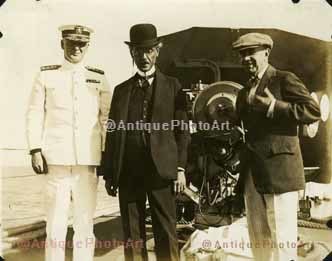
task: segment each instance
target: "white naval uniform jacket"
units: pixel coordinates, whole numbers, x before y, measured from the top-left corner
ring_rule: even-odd
[[[72,64],[66,61],[61,65],[43,66],[37,76],[32,91],[27,113],[27,135],[29,150],[41,148],[48,164],[63,165],[100,165],[101,153],[104,147],[106,132],[104,124],[108,117],[111,95],[108,83],[106,79],[103,71],[90,67],[86,67],[82,64]]]

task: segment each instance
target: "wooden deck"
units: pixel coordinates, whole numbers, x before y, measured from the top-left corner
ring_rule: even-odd
[[[44,213],[44,187],[45,175],[37,175],[28,167],[20,167],[10,166],[2,168],[2,224],[4,230],[11,228],[38,222],[39,221],[44,221],[45,218]],[[100,177],[98,186],[97,205],[96,215],[99,216],[117,212],[119,210],[118,199],[107,195],[104,186],[104,181]]]

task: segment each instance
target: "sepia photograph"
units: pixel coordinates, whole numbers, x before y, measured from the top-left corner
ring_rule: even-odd
[[[332,255],[332,1],[324,0],[164,0],[117,1],[97,0],[9,0],[0,2],[0,82],[1,86],[0,171],[0,260],[13,261],[261,261],[330,261]]]

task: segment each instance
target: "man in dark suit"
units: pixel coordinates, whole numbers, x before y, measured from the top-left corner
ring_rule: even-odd
[[[173,128],[174,120],[187,123],[187,117],[185,109],[185,99],[179,83],[177,79],[164,75],[155,65],[162,44],[157,35],[155,26],[151,24],[137,24],[130,29],[130,42],[126,42],[130,49],[131,55],[137,67],[138,71],[135,75],[115,88],[110,110],[109,119],[119,127],[112,131],[108,131],[106,142],[106,146],[101,168],[106,182],[106,189],[110,195],[116,195],[117,188],[119,188],[119,200],[125,241],[132,240],[133,246],[125,245],[125,254],[126,260],[147,260],[145,226],[145,214],[146,196],[148,197],[152,218],[152,222],[157,260],[178,260],[178,247],[176,233],[176,215],[175,194],[184,190],[185,182],[185,168],[187,156],[187,148],[190,136],[187,129]],[[144,244],[142,248],[135,246],[138,240],[142,240]],[[129,123],[134,124],[135,129],[125,130]],[[148,122],[151,128],[146,128]]]
[[[249,33],[238,38],[233,44],[233,49],[239,51],[242,64],[249,74],[250,78],[247,86],[240,91],[237,100],[237,111],[247,130],[246,141],[246,146],[242,153],[241,160],[241,170],[239,187],[244,193],[250,240],[252,244],[252,249],[255,260],[262,261],[274,260],[282,261],[297,260],[297,215],[298,191],[304,189],[305,184],[303,163],[298,136],[298,124],[311,124],[320,119],[320,113],[319,106],[310,95],[307,89],[297,76],[290,72],[278,70],[269,64],[269,57],[273,42],[269,35],[257,33]]]

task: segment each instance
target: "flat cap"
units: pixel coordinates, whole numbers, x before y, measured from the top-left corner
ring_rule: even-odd
[[[269,35],[260,33],[248,33],[246,34],[241,36],[232,44],[233,50],[237,50],[239,51],[250,48],[263,47],[269,48],[272,49],[273,45],[273,41],[271,37]]]
[[[85,26],[79,25],[64,25],[60,27],[59,28],[59,29],[62,33],[62,37],[65,39],[73,40],[74,41],[89,42],[90,40],[90,34],[94,32],[93,31],[91,28]]]

